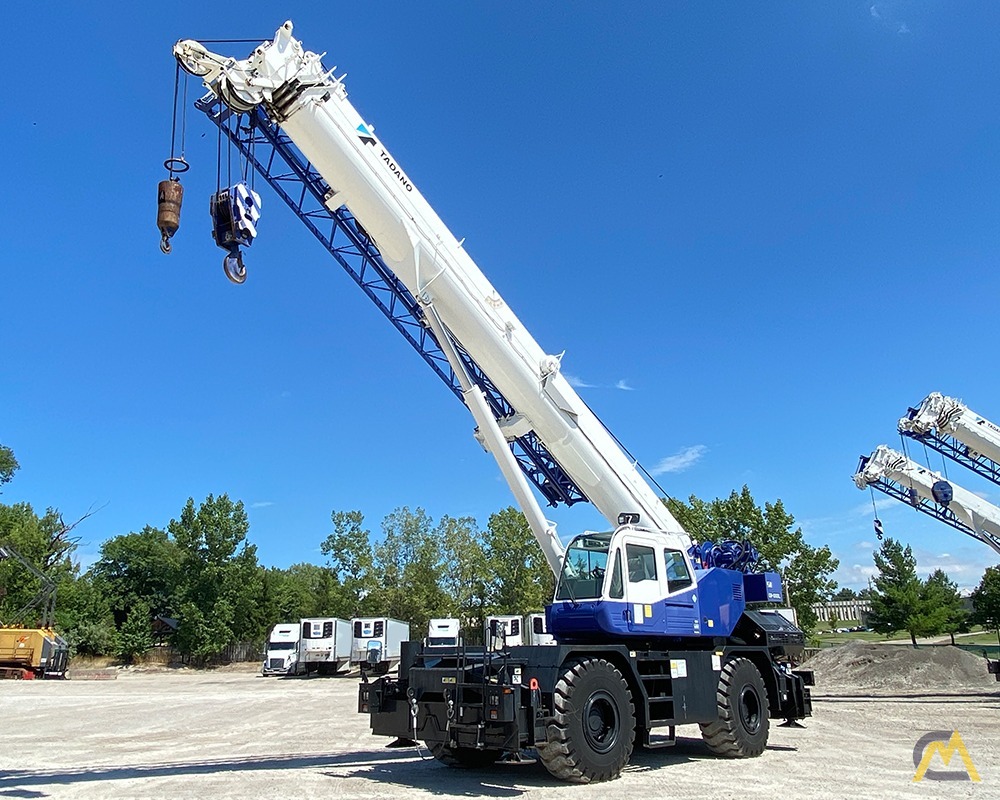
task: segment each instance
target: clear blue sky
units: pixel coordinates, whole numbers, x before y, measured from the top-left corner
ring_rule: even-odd
[[[991,310],[999,291],[1000,120],[996,3],[890,2],[837,3],[317,3],[105,4],[66,10],[55,4],[13,3],[7,14],[15,54],[6,81],[0,233],[0,442],[13,447],[22,468],[1,499],[58,507],[69,520],[101,506],[79,529],[83,563],[92,561],[103,539],[175,518],[186,500],[225,492],[245,502],[263,564],[318,561],[331,510],[361,509],[374,528],[397,505],[422,506],[433,516],[473,514],[479,521],[513,501],[494,464],[471,438],[472,418],[266,186],[259,239],[247,256],[250,280],[238,288],[224,278],[206,214],[216,172],[213,131],[194,111],[188,116],[186,198],[173,256],[159,253],[154,198],[169,144],[174,63],[169,50],[177,38],[269,38],[287,17],[304,43],[346,73],[350,98],[546,350],[559,353],[585,399],[647,468],[667,467],[658,480],[674,496],[712,498],[747,484],[759,502],[781,498],[814,545],[828,543],[843,563],[837,578],[859,588],[871,566],[871,499],[850,482],[859,455],[896,440],[895,420],[932,390],[959,397],[980,413],[1000,421]],[[922,572],[939,565],[967,588],[997,559],[989,548],[880,495],[886,532],[913,544]],[[554,514],[563,535],[604,525],[595,512],[577,509]],[[952,466],[952,479],[1000,504],[1000,489]]]

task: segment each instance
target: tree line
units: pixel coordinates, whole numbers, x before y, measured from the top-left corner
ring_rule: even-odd
[[[191,497],[165,527],[150,526],[103,541],[96,560],[86,571],[79,568],[74,528],[52,507],[39,516],[28,503],[0,504],[0,542],[13,546],[57,584],[56,625],[77,653],[115,656],[128,660],[153,645],[152,621],[158,618],[177,622],[171,643],[185,656],[199,662],[212,658],[234,641],[262,641],[273,624],[308,617],[390,616],[410,623],[412,636],[421,637],[431,617],[458,617],[473,640],[488,614],[540,611],[553,597],[554,579],[522,513],[510,507],[492,513],[483,528],[472,517],[431,517],[422,509],[396,508],[372,531],[359,510],[333,511],[330,534],[318,542],[324,564],[299,563],[285,569],[261,565],[249,536],[249,522],[243,503],[224,494],[196,503]],[[759,505],[746,487],[713,501],[665,499],[667,507],[696,540],[748,539],[761,552],[760,568],[780,572],[802,628],[811,629],[817,621],[811,605],[831,598],[838,587],[831,577],[839,565],[827,546],[811,547],[780,500]],[[38,591],[37,581],[12,562],[0,560],[0,621],[5,622]],[[9,482],[19,467],[11,450],[0,445],[0,486]]]
[[[869,623],[873,630],[885,634],[904,631],[908,633],[913,645],[917,645],[917,637],[930,637],[948,633],[955,644],[955,634],[969,632],[971,625],[981,625],[989,629],[1000,628],[1000,567],[989,567],[971,597],[971,614],[956,585],[942,569],[936,569],[924,580],[919,579],[911,546],[887,536],[873,555],[877,572],[868,595],[872,608]]]

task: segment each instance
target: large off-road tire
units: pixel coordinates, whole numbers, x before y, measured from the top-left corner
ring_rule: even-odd
[[[480,749],[460,747],[454,748],[439,742],[434,743],[428,743],[428,747],[434,758],[451,767],[480,768],[489,766],[496,762],[502,755],[502,751],[494,749]]]
[[[548,721],[546,742],[537,746],[540,759],[549,772],[558,779],[578,783],[598,782],[617,778],[628,761],[633,749],[635,733],[635,712],[630,691],[622,673],[605,659],[584,659],[568,665],[555,687],[553,695],[554,716]]]
[[[719,718],[716,722],[700,724],[704,740],[710,750],[719,755],[732,758],[758,757],[766,747],[769,729],[769,712],[767,692],[758,668],[749,659],[735,658],[724,665],[720,677],[717,692],[717,701]]]

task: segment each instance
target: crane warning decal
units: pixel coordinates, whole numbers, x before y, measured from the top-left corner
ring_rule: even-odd
[[[373,131],[366,125],[362,123],[357,128],[361,142],[366,145],[370,145],[380,151],[380,157],[407,192],[413,192],[413,185],[384,149],[378,145],[373,135]]]

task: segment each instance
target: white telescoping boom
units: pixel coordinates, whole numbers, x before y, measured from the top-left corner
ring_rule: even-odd
[[[1000,483],[1000,427],[971,410],[959,400],[935,392],[928,395],[917,408],[910,408],[906,417],[899,419],[898,428],[901,434],[925,443],[942,454],[966,466],[990,480]]]
[[[853,479],[860,490],[870,486],[911,504],[916,508],[947,523],[986,544],[1000,554],[1000,509],[968,491],[949,482],[945,496],[939,491],[935,492],[935,486],[944,482],[942,476],[918,465],[901,453],[881,444],[870,456],[863,457]]]
[[[386,263],[420,303],[426,320],[462,385],[465,401],[476,420],[480,442],[496,458],[556,576],[560,572],[563,547],[520,471],[507,443],[531,430],[609,523],[617,527],[625,513],[630,523],[663,532],[671,546],[686,550],[691,541],[607,430],[584,403],[560,371],[561,355],[550,355],[540,347],[414,185],[347,98],[344,82],[323,68],[320,55],[305,51],[286,21],[272,41],[259,46],[247,60],[217,56],[193,40],[178,41],[173,53],[186,71],[202,77],[207,88],[234,110],[250,110],[262,104],[332,188],[325,205],[331,210],[346,206],[373,240]],[[509,401],[515,413],[496,421],[480,388],[470,380],[457,351],[467,352]]]

